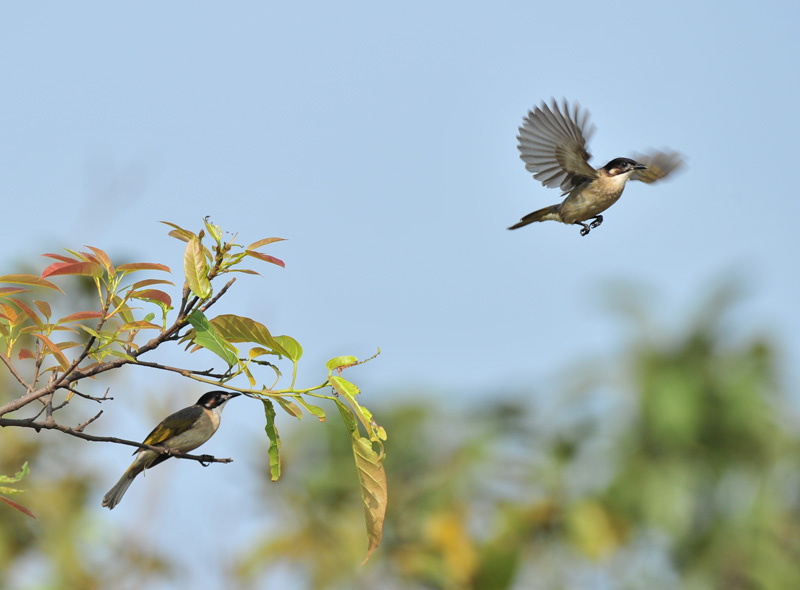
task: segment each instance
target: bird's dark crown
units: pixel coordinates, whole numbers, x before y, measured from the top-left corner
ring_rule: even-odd
[[[622,157],[620,158],[616,158],[607,163],[603,168],[605,170],[613,175],[624,173],[636,169],[643,169],[647,167],[631,159]]]
[[[198,400],[196,405],[202,406],[208,409],[212,409],[218,406],[232,398],[240,395],[240,393],[223,391],[212,391],[206,393]]]

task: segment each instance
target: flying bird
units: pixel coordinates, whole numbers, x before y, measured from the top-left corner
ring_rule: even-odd
[[[595,169],[588,163],[591,156],[586,146],[595,129],[594,125],[589,123],[589,113],[576,103],[572,109],[565,98],[560,106],[554,98],[549,107],[545,102],[528,113],[519,129],[518,148],[528,171],[547,188],[561,188],[563,201],[530,213],[507,229],[514,230],[534,222],[552,220],[581,226],[580,234],[584,236],[603,222],[602,213],[619,199],[628,180],[638,180],[649,184],[665,177],[682,165],[683,161],[679,153],[672,151],[653,151],[630,158],[622,157],[614,158],[601,168]]]

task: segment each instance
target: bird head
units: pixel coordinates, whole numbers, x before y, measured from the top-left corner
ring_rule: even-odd
[[[648,167],[629,158],[615,158],[602,168],[608,173],[609,176],[617,176],[623,174],[630,174],[639,169],[645,169]]]
[[[222,391],[212,391],[206,393],[200,397],[196,404],[210,410],[216,409],[221,410],[225,403],[234,397],[239,396],[241,393]]]

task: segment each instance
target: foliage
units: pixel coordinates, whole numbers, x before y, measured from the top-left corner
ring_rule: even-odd
[[[273,336],[266,326],[248,317],[228,313],[209,318],[210,308],[234,285],[235,277],[217,288],[219,278],[232,273],[259,274],[244,264],[259,260],[283,267],[283,261],[259,250],[281,239],[268,237],[244,247],[223,238],[223,230],[206,220],[204,229],[196,234],[171,223],[169,235],[186,243],[183,260],[184,284],[176,310],[169,289],[175,284],[163,278],[139,278],[142,273],[170,273],[168,266],[158,263],[132,263],[115,265],[102,249],[89,246],[85,251],[67,250],[68,255],[44,254],[53,261],[39,276],[22,274],[0,276],[0,282],[11,286],[0,288],[0,360],[25,393],[0,405],[0,426],[55,430],[78,438],[144,447],[194,460],[208,459],[148,446],[132,441],[86,434],[85,428],[99,418],[103,411],[73,427],[56,420],[59,410],[83,400],[105,403],[111,398],[91,396],[81,387],[85,381],[130,364],[175,373],[189,380],[235,391],[264,402],[267,418],[268,458],[273,479],[280,477],[280,445],[273,403],[298,420],[305,410],[322,422],[326,419],[325,409],[309,402],[310,398],[333,401],[344,421],[355,457],[367,522],[368,558],[380,543],[387,496],[383,467],[385,432],[357,400],[359,389],[341,375],[345,369],[360,364],[355,357],[338,357],[328,362],[326,380],[305,389],[297,386],[298,365],[304,350],[290,335]],[[93,283],[97,299],[93,309],[75,310],[59,319],[52,316],[57,303],[39,295],[40,290],[56,295],[64,291],[53,281],[63,276],[80,276]],[[204,347],[225,362],[222,370],[167,366],[151,360],[155,350],[170,343],[184,344],[192,352]],[[275,363],[292,363],[289,385],[278,387],[283,375]],[[9,418],[7,414],[35,407],[26,418]]]
[[[0,501],[29,516],[35,518],[34,514],[29,509],[3,496],[14,494],[20,494],[24,491],[5,484],[17,483],[23,479],[29,472],[27,460],[18,472],[13,476],[0,475]]]
[[[687,327],[647,331],[648,321],[637,326],[628,351],[604,369],[593,363],[580,363],[546,392],[527,391],[456,410],[452,405],[438,410],[425,402],[382,411],[385,423],[403,443],[393,452],[387,475],[396,509],[387,516],[383,549],[364,571],[355,572],[346,565],[358,546],[354,537],[342,535],[342,523],[352,518],[353,492],[346,485],[347,474],[336,468],[349,450],[327,429],[325,440],[315,440],[300,432],[287,461],[313,473],[296,474],[284,496],[280,533],[266,537],[241,557],[236,572],[241,587],[261,587],[277,564],[290,562],[309,588],[423,588],[448,590],[526,588],[690,589],[745,588],[779,589],[793,587],[800,576],[800,480],[797,475],[800,440],[787,395],[779,385],[776,347],[762,335],[733,339],[726,319],[735,300],[724,289],[711,295]]]

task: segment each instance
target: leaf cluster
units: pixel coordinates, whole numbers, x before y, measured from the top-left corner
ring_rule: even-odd
[[[101,412],[75,427],[56,422],[55,415],[77,396],[103,404],[113,398],[92,396],[80,389],[81,382],[127,365],[176,373],[190,380],[234,391],[262,401],[265,413],[270,477],[276,481],[280,476],[280,443],[274,405],[299,420],[304,411],[325,422],[326,410],[309,399],[327,400],[336,406],[350,436],[362,492],[368,532],[368,557],[380,543],[387,499],[386,479],[383,467],[385,433],[368,410],[356,400],[361,390],[341,375],[345,369],[361,364],[354,356],[337,357],[326,363],[327,375],[323,382],[304,388],[298,386],[298,364],[303,354],[302,345],[289,335],[273,335],[264,324],[243,315],[230,314],[210,315],[211,308],[234,285],[235,277],[218,286],[221,276],[236,273],[259,275],[245,263],[258,261],[284,267],[283,261],[260,250],[283,239],[269,237],[241,247],[234,236],[226,241],[224,231],[206,219],[202,230],[196,234],[168,221],[169,235],[185,243],[183,258],[183,285],[179,299],[169,292],[176,285],[163,276],[172,272],[165,264],[145,262],[114,265],[106,251],[90,246],[85,250],[66,250],[67,254],[44,254],[54,261],[38,276],[21,274],[0,276],[0,294],[0,360],[26,392],[22,396],[0,405],[0,425],[56,430],[87,440],[112,442],[150,448],[137,442],[89,435],[83,429],[100,417]],[[59,318],[53,317],[54,302],[38,295],[41,290],[56,297],[65,291],[52,281],[64,276],[76,276],[92,282],[96,296],[95,308],[75,311]],[[171,343],[184,345],[189,353],[206,348],[224,362],[224,368],[172,367],[151,359],[155,350]],[[24,419],[8,418],[4,415],[24,408],[31,403],[39,408]],[[278,365],[291,364],[291,378],[282,386],[283,374]],[[157,278],[140,278],[142,272],[157,273]],[[197,457],[170,453],[185,458]]]

